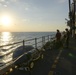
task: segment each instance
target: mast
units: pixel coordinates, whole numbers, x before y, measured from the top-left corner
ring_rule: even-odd
[[[69,6],[69,24],[71,35],[72,33],[72,17],[71,6],[71,0],[68,0]]]

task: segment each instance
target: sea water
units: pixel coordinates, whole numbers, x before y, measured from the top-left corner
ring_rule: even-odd
[[[4,65],[8,64],[8,63],[13,60],[13,53],[18,47],[23,46],[23,40],[29,40],[29,39],[38,38],[43,36],[47,36],[47,35],[55,35],[55,32],[2,32],[0,33],[0,65],[1,67]],[[29,41],[29,42],[26,43],[26,41],[24,45],[32,45],[33,46],[34,45],[35,48],[35,39],[32,42]],[[38,39],[37,42],[42,41],[42,38]],[[38,45],[37,46],[39,46],[40,45],[41,47],[42,43],[38,43]],[[20,43],[18,43],[16,44],[16,42],[20,42]],[[13,44],[13,45],[8,45],[8,44]],[[8,45],[8,46],[3,46],[3,45]],[[15,43],[14,45],[13,43]],[[20,41],[21,41],[21,42]],[[3,47],[2,46],[3,46]]]
[[[32,38],[36,38],[44,36],[51,35],[55,34],[55,32],[1,32],[0,35],[0,45],[3,45],[8,44],[14,42],[22,41],[23,40],[27,40]]]

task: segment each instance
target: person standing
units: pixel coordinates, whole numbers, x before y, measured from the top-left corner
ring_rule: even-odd
[[[56,37],[56,41],[60,41],[61,39],[61,34],[59,30],[57,29]]]
[[[56,36],[56,48],[60,48],[62,46],[61,37],[61,33],[57,28],[57,32],[55,38]]]
[[[65,31],[66,29],[66,48],[70,47],[69,46],[69,43],[70,33],[68,29],[66,27]]]

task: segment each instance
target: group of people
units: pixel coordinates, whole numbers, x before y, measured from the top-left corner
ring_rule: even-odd
[[[69,41],[70,33],[68,29],[66,28],[63,34],[61,34],[61,33],[57,28],[57,32],[55,38],[56,36],[56,42],[60,43],[62,39],[62,37],[65,41],[66,48],[70,47],[69,46]],[[65,31],[66,31],[66,32],[65,33]]]

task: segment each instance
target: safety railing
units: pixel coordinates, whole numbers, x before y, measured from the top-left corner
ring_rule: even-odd
[[[0,65],[0,72],[3,72],[1,70],[8,66],[9,64],[13,65],[13,63],[17,60],[12,58],[13,52],[17,49],[15,48],[17,48],[21,46],[22,46],[24,50],[24,46],[29,45],[33,46],[35,49],[40,49],[47,43],[45,42],[51,41],[55,39],[55,35],[53,34],[54,35],[49,35],[40,37],[27,40],[24,40],[22,41],[9,44],[0,46],[0,62],[1,60]],[[6,60],[10,58],[12,59],[8,60],[10,61],[5,61],[7,62],[3,65],[2,63],[5,63],[1,61],[3,60],[1,59]],[[23,55],[25,54],[23,54],[19,57],[17,59],[21,57]],[[8,54],[11,54],[11,57],[10,57],[10,55]]]
[[[30,45],[35,46],[33,47],[37,49],[39,47],[38,44],[41,43],[42,45],[40,46],[42,46],[47,42],[52,40],[53,38],[54,40],[54,35],[46,35],[48,36],[44,36],[36,38],[25,40],[13,43],[5,45],[1,45],[0,48],[0,53],[2,48],[2,50],[3,50],[7,49],[5,50],[10,49],[12,49],[16,47],[16,48],[21,45],[25,46],[26,45]]]

